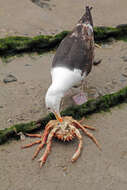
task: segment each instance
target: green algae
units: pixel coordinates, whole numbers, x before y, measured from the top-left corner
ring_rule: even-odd
[[[0,39],[0,56],[3,57],[8,57],[24,53],[30,53],[35,52],[40,53],[47,52],[56,48],[62,40],[70,31],[64,31],[54,36],[48,35],[41,35],[33,37],[14,36],[3,38]],[[116,27],[106,27],[102,26],[98,27],[94,27],[94,31],[95,41],[97,43],[107,42],[112,39],[121,40],[127,42],[127,24],[123,24]]]
[[[98,42],[108,42],[111,38],[113,39],[127,41],[127,24],[121,24],[123,25],[119,25],[116,27],[107,27],[103,26],[97,27],[94,28],[95,41]]]
[[[94,113],[110,110],[109,109],[112,107],[120,105],[122,103],[127,103],[127,87],[125,87],[117,92],[98,97],[99,98],[89,100],[89,101],[82,105],[78,106],[78,105],[70,107],[63,111],[61,113],[62,116],[71,116],[75,119],[80,119],[85,116],[88,116]],[[15,138],[15,139],[19,138],[19,134],[17,133],[23,132],[21,133],[35,132],[33,131],[44,129],[46,124],[51,120],[56,118],[54,116],[51,112],[50,114],[45,117],[40,119],[36,121],[32,121],[28,123],[23,123],[17,124],[8,128],[6,128],[2,130],[0,130],[0,144],[2,144],[9,141],[9,139],[11,139]]]
[[[69,32],[64,31],[54,36],[46,36],[42,35],[33,37],[34,38],[30,37],[14,36],[12,38],[12,36],[0,39],[0,56],[3,57],[8,57],[24,53],[30,53],[34,52],[41,53],[49,51],[55,48],[68,33]]]

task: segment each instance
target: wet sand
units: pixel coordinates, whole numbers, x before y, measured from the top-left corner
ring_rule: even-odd
[[[93,142],[85,136],[83,138],[83,150],[81,155],[77,162],[72,164],[70,161],[71,157],[78,146],[77,141],[72,142],[67,144],[61,143],[57,141],[53,141],[52,150],[45,165],[40,170],[37,160],[32,161],[31,158],[35,149],[35,147],[29,149],[21,150],[21,146],[30,141],[28,138],[23,142],[19,142],[14,141],[9,144],[7,144],[0,146],[0,178],[1,190],[19,190],[21,189],[26,190],[37,189],[35,190],[44,189],[48,190],[51,189],[55,190],[57,189],[62,190],[67,189],[69,190],[74,188],[80,190],[85,189],[96,190],[100,189],[117,190],[121,189],[126,190],[127,186],[127,161],[126,163],[127,155],[126,143],[127,141],[127,121],[126,116],[127,110],[127,106],[123,105],[121,108],[117,108],[113,109],[110,113],[99,114],[95,114],[89,118],[86,122],[88,124],[96,127],[97,131],[93,133],[99,141],[102,148],[102,152],[98,150]],[[43,152],[42,150],[38,157],[39,158]]]
[[[84,0],[66,0],[62,1],[56,0],[48,0],[50,1],[41,0],[41,2],[48,4],[42,8],[31,2],[31,0],[21,0],[23,1],[11,0],[11,2],[7,0],[5,1],[0,1],[0,36],[11,35],[27,35],[31,36],[39,34],[48,34],[61,32],[63,30],[71,30],[77,22],[84,12],[84,7],[86,4]],[[92,12],[94,20],[94,25],[117,26],[115,25],[126,23],[127,19],[127,15],[126,11],[127,5],[127,1],[125,0],[119,1],[121,0],[108,0],[104,1],[100,0],[87,0],[88,4],[94,7]]]
[[[25,55],[22,57],[13,58],[13,60],[8,63],[4,63],[0,65],[0,106],[3,108],[0,108],[0,128],[8,127],[16,123],[25,122],[37,119],[46,115],[47,113],[44,102],[45,94],[51,82],[50,72],[50,68],[54,53],[49,53],[39,56],[34,54],[30,55]],[[118,90],[127,85],[127,77],[125,77],[127,73],[127,62],[124,62],[123,57],[127,55],[127,43],[119,41],[112,44],[105,45],[100,49],[96,48],[96,57],[102,60],[101,64],[97,66],[93,66],[92,71],[87,78],[87,87],[85,91],[89,98],[95,98],[100,95],[114,92]],[[8,83],[6,84],[2,82],[3,80],[9,73],[13,75],[17,78],[17,82]],[[71,96],[64,97],[63,109],[68,105],[72,105],[73,104]],[[73,91],[74,94],[77,90]]]
[[[127,113],[127,106],[124,104],[119,107],[114,108],[108,113],[94,114],[86,120],[86,123],[96,127],[97,129],[94,133],[102,147],[102,153],[98,150],[91,140],[84,136],[84,147],[81,156],[77,162],[73,164],[70,163],[70,159],[77,147],[77,141],[65,144],[54,139],[53,144],[52,151],[44,167],[40,170],[37,160],[33,161],[31,160],[35,147],[25,150],[21,150],[21,145],[27,143],[31,140],[27,137],[24,142],[18,141],[12,141],[11,143],[0,146],[0,190],[8,190],[51,189],[55,190],[58,189],[82,189],[99,190],[97,189],[112,190],[127,190],[127,165],[126,161],[127,157],[126,145],[127,139],[127,121],[126,117]],[[50,66],[54,55],[54,51],[40,56],[34,54],[13,58],[9,63],[5,63],[0,59],[0,129],[8,127],[16,123],[25,122],[37,119],[47,114],[44,103],[44,99],[46,91],[49,86],[51,81],[50,74]],[[0,1],[0,36],[3,37],[7,35],[26,35],[49,34],[72,29],[74,25],[83,13],[83,9],[84,1],[76,1],[72,0],[66,1],[45,1],[49,5],[42,8],[31,2],[24,0],[20,2],[14,1]],[[127,43],[120,41],[111,44],[103,45],[101,49],[96,49],[96,58],[102,58],[101,64],[93,68],[87,79],[87,94],[92,97],[109,93],[114,92],[127,85],[127,63],[124,59],[127,54]],[[106,25],[114,26],[119,24],[126,23],[127,17],[126,9],[127,5],[127,1],[109,0],[105,1],[97,0],[90,3],[92,6],[94,3],[93,15],[95,25]],[[3,80],[9,72],[17,78],[17,82],[3,84]],[[65,97],[64,106],[71,103]]]

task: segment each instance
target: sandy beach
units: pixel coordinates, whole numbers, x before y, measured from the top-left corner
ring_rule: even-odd
[[[102,152],[98,150],[91,140],[85,136],[83,137],[84,147],[81,155],[77,162],[73,164],[70,161],[71,157],[76,149],[77,145],[77,140],[69,143],[63,143],[56,140],[53,141],[52,150],[44,167],[40,170],[37,160],[33,161],[31,160],[35,147],[25,150],[21,150],[21,145],[26,144],[33,140],[26,137],[25,141],[14,141],[0,146],[0,190],[24,190],[35,189],[70,190],[74,188],[79,190],[84,189],[96,190],[100,189],[105,190],[127,190],[127,151],[126,147],[127,137],[127,106],[124,104],[111,110],[111,112],[106,113],[94,114],[87,119],[85,123],[96,127],[97,129],[94,134],[100,143],[102,148]],[[24,55],[20,57],[14,57],[6,63],[0,58],[0,129],[5,128],[17,123],[26,122],[39,119],[47,114],[44,102],[45,94],[51,82],[50,72],[50,68],[55,51],[41,55],[35,53],[28,55]],[[28,36],[33,36],[41,34],[55,34],[64,30],[71,30],[77,22],[84,11],[84,0],[66,0],[62,1],[54,0],[41,0],[41,7],[29,0],[23,0],[19,2],[15,0],[9,1],[0,1],[0,37],[17,35]],[[115,92],[123,87],[127,86],[127,43],[120,41],[114,41],[113,43],[105,44],[100,48],[95,48],[95,58],[102,59],[101,63],[93,68],[87,79],[87,85],[86,92],[89,98],[92,98],[109,93]],[[126,23],[127,19],[127,1],[113,0],[107,0],[102,2],[101,0],[94,1],[90,0],[88,4],[94,7],[92,12],[95,26],[105,25],[106,26],[114,26]],[[5,84],[3,80],[9,73],[16,77],[17,81]],[[63,108],[72,103],[70,98],[65,98]],[[43,153],[43,150],[38,157]]]
[[[50,1],[43,0],[39,0],[43,3],[48,4],[42,8],[37,5],[30,0],[23,0],[19,2],[15,0],[11,0],[11,4],[8,0],[0,2],[0,36],[11,35],[26,35],[33,36],[39,34],[48,34],[57,33],[63,30],[68,30],[72,29],[84,12],[84,8],[87,2],[83,0],[66,0],[62,1],[56,0],[48,0]],[[117,26],[115,25],[126,23],[127,19],[127,15],[126,11],[127,5],[127,1],[125,0],[119,1],[121,0],[108,0],[104,1],[98,0],[87,0],[88,4],[93,7],[92,13],[94,21],[94,25],[98,26],[102,25],[111,26]]]

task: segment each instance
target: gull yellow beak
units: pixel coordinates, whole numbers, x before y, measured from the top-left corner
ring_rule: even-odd
[[[56,116],[57,121],[62,122],[63,122],[63,120],[61,116],[59,115],[61,114],[59,114],[55,112],[54,111],[55,118]]]

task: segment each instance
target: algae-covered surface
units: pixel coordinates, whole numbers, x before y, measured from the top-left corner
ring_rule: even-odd
[[[110,189],[117,190],[121,188],[124,190],[126,190],[127,184],[127,161],[126,163],[127,155],[126,145],[127,137],[126,135],[127,131],[127,119],[126,121],[127,106],[123,105],[121,109],[117,108],[113,109],[110,113],[100,114],[95,114],[89,118],[86,122],[88,124],[96,127],[97,129],[94,134],[98,140],[102,147],[102,151],[98,150],[93,142],[85,136],[83,138],[83,145],[84,147],[81,155],[77,162],[72,164],[70,161],[71,157],[78,146],[77,141],[74,141],[70,143],[64,143],[57,141],[53,141],[52,150],[45,165],[40,169],[37,160],[32,161],[31,158],[35,149],[35,147],[28,149],[21,150],[21,146],[31,141],[27,138],[24,142],[18,141],[13,141],[10,145],[7,144],[0,146],[0,183],[2,184],[3,190],[8,189],[20,189],[29,190],[34,188],[38,190],[41,188],[45,188],[46,190],[51,189],[69,189],[75,188],[80,189],[84,188],[93,190],[101,188],[102,189]],[[39,158],[43,152],[42,150],[38,157]]]
[[[52,189],[69,190],[74,188],[79,190],[83,189],[98,190],[98,189],[111,190],[127,190],[127,152],[126,148],[127,136],[127,104],[122,104],[110,110],[110,112],[97,113],[90,116],[84,122],[89,125],[96,127],[98,129],[93,133],[101,145],[103,151],[99,151],[90,139],[83,135],[83,151],[78,161],[73,164],[69,162],[79,143],[75,140],[69,143],[64,143],[53,139],[52,150],[44,167],[40,169],[37,160],[43,152],[42,150],[35,161],[31,160],[35,147],[23,150],[20,147],[34,140],[26,137],[25,141],[12,141],[8,144],[0,145],[0,190],[11,190]],[[47,112],[44,102],[45,93],[51,82],[50,73],[50,66],[55,52],[52,52],[41,55],[34,53],[10,59],[7,65],[0,59],[0,130],[20,123],[27,123],[37,120],[46,116]],[[30,1],[23,0],[19,2],[15,0],[7,1],[0,1],[0,35],[3,39],[8,36],[24,36],[53,35],[65,30],[71,30],[83,12],[84,0],[76,1],[72,0],[58,1],[60,0],[46,1],[41,1],[48,3],[50,7],[40,7]],[[91,99],[108,94],[116,92],[127,86],[127,44],[123,41],[112,42],[114,43],[103,44],[101,49],[95,49],[95,57],[103,60],[100,64],[93,68],[87,79],[87,85],[84,89],[88,98]],[[103,1],[99,0],[97,1],[89,1],[89,3],[94,5],[93,13],[95,26],[109,26],[114,27],[120,24],[126,23],[127,19],[126,7],[127,1],[111,0]],[[17,82],[8,83],[4,84],[3,80],[9,73],[17,78]],[[67,96],[64,99],[62,110],[73,104],[71,96]],[[78,90],[72,90],[74,95]]]
[[[58,47],[58,46],[60,43],[71,31],[62,31],[61,33],[54,35],[43,35],[32,37],[13,36],[0,39],[0,56],[3,57],[8,57],[24,53],[33,53],[31,52],[41,53],[41,54],[48,51],[53,50]],[[108,27],[104,26],[100,27],[95,27],[94,29],[94,33],[95,43],[101,43],[108,42],[114,40],[122,40],[126,42],[127,42],[127,24],[123,24],[116,27]]]
[[[73,141],[68,144],[53,140],[53,145],[52,150],[44,167],[40,170],[37,160],[33,161],[31,160],[35,147],[28,149],[22,150],[21,146],[32,141],[32,139],[27,138],[23,141],[12,141],[8,144],[0,145],[0,181],[3,189],[28,189],[34,188],[39,189],[43,186],[46,189],[64,189],[65,187],[68,189],[75,188],[82,189],[82,186],[87,189],[93,189],[104,188],[116,190],[122,187],[125,190],[127,185],[126,177],[126,171],[127,167],[126,162],[126,133],[127,119],[126,121],[127,108],[126,104],[110,110],[110,112],[95,114],[86,119],[85,123],[96,127],[97,129],[94,134],[100,143],[103,151],[101,153],[92,142],[92,141],[85,136],[83,136],[84,141],[83,145],[84,145],[83,151],[79,159],[76,163],[72,164],[70,162],[71,157],[76,149],[78,141]],[[35,55],[20,57],[12,60],[7,64],[2,63],[0,67],[0,81],[1,79],[0,88],[0,124],[0,128],[3,129],[19,123],[26,123],[43,117],[47,115],[46,109],[44,103],[44,97],[51,80],[49,71],[51,62],[54,54],[52,53],[41,56]],[[107,94],[116,92],[122,88],[127,86],[126,69],[126,62],[122,59],[126,57],[127,45],[124,41],[115,43],[109,44],[100,49],[96,49],[96,55],[103,59],[99,66],[94,67],[87,79],[87,87],[85,87],[85,91],[90,99]],[[17,78],[17,82],[8,83],[6,84],[2,82],[7,73],[11,73]],[[64,99],[63,108],[73,105],[72,98],[69,96]],[[38,158],[43,152],[42,150]]]
[[[105,111],[109,111],[110,108],[116,106],[118,106],[123,103],[127,103],[127,87],[125,87],[117,92],[98,97],[95,99],[88,100],[87,102],[79,106],[77,105],[69,107],[65,110],[61,112],[61,116],[71,116],[75,119],[82,119],[82,118],[92,114],[95,113]],[[39,130],[40,129],[44,129],[46,124],[51,120],[55,119],[55,117],[54,115],[50,113],[50,114],[43,118],[39,119],[39,120],[27,123],[23,123],[17,124],[5,129],[1,130],[0,131],[0,144],[2,144],[6,142],[11,138],[15,138],[19,137],[20,139],[19,133],[28,133]]]

